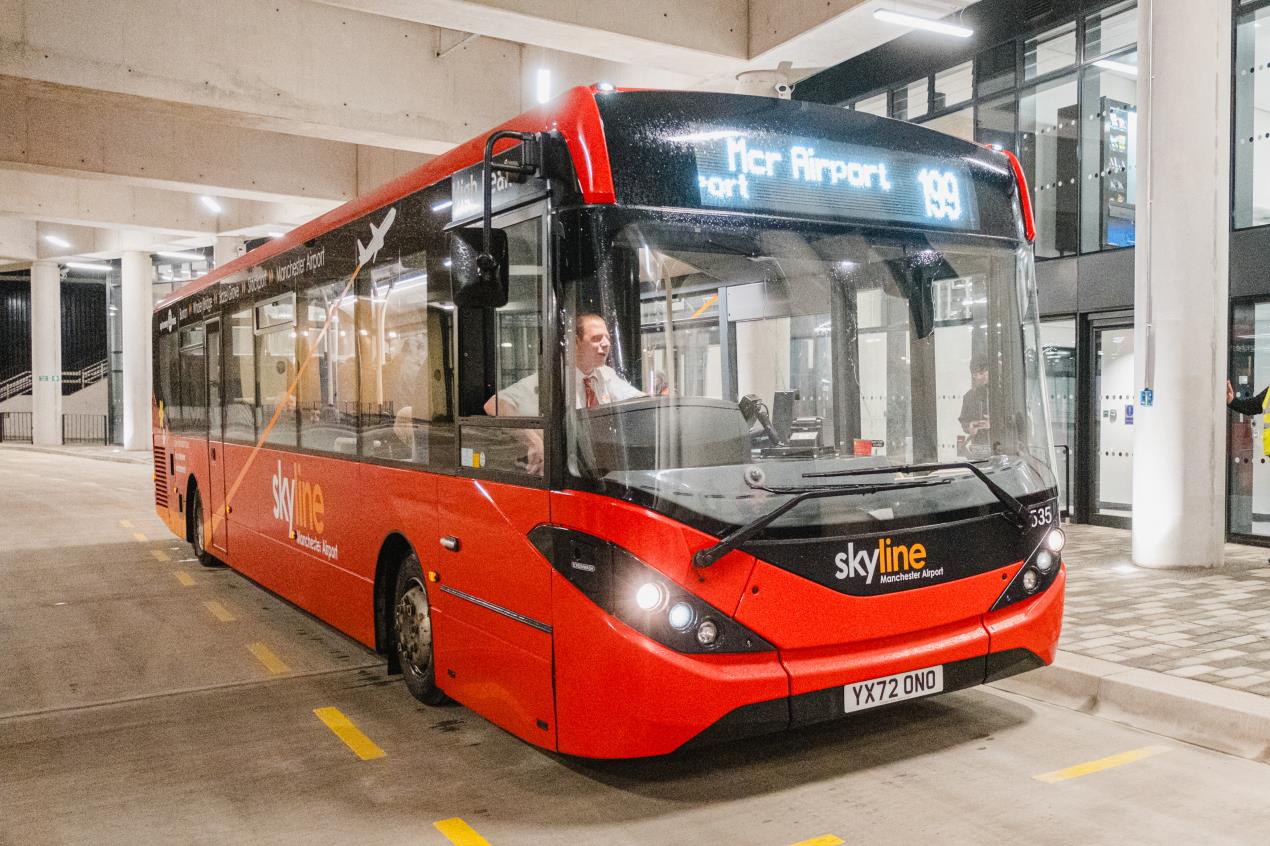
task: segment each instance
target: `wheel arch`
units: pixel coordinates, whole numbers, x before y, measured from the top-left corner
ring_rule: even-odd
[[[185,533],[184,540],[188,542],[193,542],[194,537],[192,520],[193,510],[190,504],[192,501],[192,496],[198,492],[199,486],[195,475],[192,471],[188,476],[186,484],[185,495],[183,506]]]
[[[416,550],[401,532],[393,531],[384,540],[380,547],[375,569],[374,592],[375,644],[376,652],[388,658],[390,672],[397,672],[395,653],[391,648],[392,607],[398,572],[402,561]]]

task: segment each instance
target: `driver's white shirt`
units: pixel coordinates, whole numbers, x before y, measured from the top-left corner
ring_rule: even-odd
[[[618,375],[614,369],[602,364],[586,376],[578,368],[574,367],[575,381],[573,396],[575,408],[583,408],[586,404],[584,380],[588,378],[600,404],[617,402],[646,395]],[[534,373],[505,388],[497,394],[500,402],[514,403],[519,416],[536,416],[539,412],[539,375]]]

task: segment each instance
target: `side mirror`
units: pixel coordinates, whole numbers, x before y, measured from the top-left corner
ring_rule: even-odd
[[[503,230],[491,229],[490,254],[482,254],[482,229],[475,227],[455,229],[447,233],[454,303],[460,308],[498,308],[507,304],[509,296],[509,252],[507,235]]]

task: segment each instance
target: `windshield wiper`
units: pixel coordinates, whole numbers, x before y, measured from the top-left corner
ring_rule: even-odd
[[[750,485],[754,489],[777,495],[792,495],[792,498],[769,512],[739,527],[719,540],[716,544],[696,552],[693,556],[693,565],[698,568],[711,566],[728,552],[737,548],[782,515],[807,500],[830,497],[854,495],[864,495],[886,491],[935,486],[950,483],[953,479],[924,479],[910,481],[873,484],[856,484],[831,486],[773,487]]]
[[[926,472],[951,469],[965,469],[975,475],[1006,508],[1005,516],[1021,530],[1027,529],[1029,510],[1013,496],[994,482],[973,462],[948,462],[943,463],[915,464],[853,470],[817,472],[802,474],[803,478],[831,478],[836,477]]]

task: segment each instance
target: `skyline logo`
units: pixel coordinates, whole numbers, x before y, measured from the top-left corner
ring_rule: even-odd
[[[176,319],[171,309],[169,309],[166,316],[159,324],[159,328],[164,332],[170,332],[176,327]]]
[[[865,584],[873,584],[876,576],[882,574],[881,582],[896,581],[896,574],[913,573],[915,578],[926,566],[927,550],[923,544],[897,545],[889,538],[881,538],[876,547],[855,548],[854,542],[849,543],[846,551],[838,553],[833,560],[836,568],[835,578],[839,580],[863,578]]]

